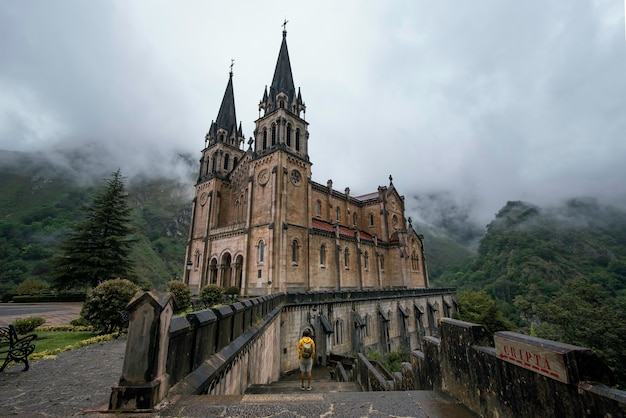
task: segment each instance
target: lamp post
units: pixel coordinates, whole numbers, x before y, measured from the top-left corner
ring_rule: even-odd
[[[190,260],[189,259],[186,265],[187,271],[187,284],[189,284],[190,278],[190,272],[193,266],[193,262]]]

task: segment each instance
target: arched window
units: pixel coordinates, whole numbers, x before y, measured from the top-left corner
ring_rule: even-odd
[[[335,344],[339,345],[343,343],[343,335],[344,331],[343,326],[343,320],[339,319],[338,318],[335,322]]]
[[[300,128],[296,129],[295,138],[295,147],[296,151],[300,151]]]
[[[380,255],[380,269],[383,270],[384,270],[384,261],[385,263],[384,256],[382,255]]]
[[[238,162],[238,158],[236,156],[233,161],[233,167],[234,167],[236,166]]]
[[[215,154],[215,152],[212,156],[212,170],[213,172],[216,171],[217,165],[217,158]]]
[[[340,220],[340,208],[338,207],[336,207],[336,221],[339,222]]]
[[[325,265],[325,257],[326,249],[324,245],[321,245],[319,253],[319,257],[320,265]]]
[[[411,256],[411,260],[412,270],[414,271],[418,271],[419,269],[419,259],[414,249]]]
[[[291,124],[287,124],[286,131],[286,143],[288,147],[291,147]]]
[[[218,136],[218,140],[219,142],[223,142],[224,137],[223,133],[220,133]]]
[[[284,102],[285,101],[281,100],[279,102],[279,108],[284,108]]]
[[[369,256],[367,251],[365,252],[364,253],[364,268],[367,270],[369,267]]]
[[[264,151],[267,147],[267,128],[263,128],[262,148]]]
[[[374,225],[374,215],[370,213],[369,217],[370,219],[370,226],[373,227]]]
[[[317,217],[321,217],[321,201],[319,200],[317,200],[315,204],[315,214]]]
[[[196,251],[195,256],[194,270],[198,270],[198,269],[200,265],[200,261],[201,253],[198,251]]]
[[[347,248],[345,249],[344,250],[344,266],[345,268],[349,268],[349,252]]]
[[[291,247],[291,260],[294,264],[298,262],[298,249],[299,247],[298,242],[295,238],[292,242]]]
[[[228,170],[229,160],[229,156],[230,158],[229,154],[225,154],[224,159],[224,170]]]
[[[353,217],[352,221],[353,219],[353,225],[356,226],[357,224],[357,217],[356,212],[353,212],[352,219]]]
[[[263,263],[264,262],[265,244],[263,240],[262,239],[259,243],[258,248],[258,261],[259,263]]]
[[[276,124],[272,124],[271,129],[271,144],[272,146],[276,145],[276,139],[277,129]]]
[[[209,173],[210,162],[210,158],[208,157],[207,156],[205,167],[205,175]]]

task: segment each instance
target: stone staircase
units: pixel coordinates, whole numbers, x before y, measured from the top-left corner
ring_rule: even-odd
[[[311,391],[302,391],[300,375],[299,371],[295,371],[287,375],[282,376],[280,380],[268,384],[256,385],[251,386],[245,391],[246,395],[261,394],[282,394],[305,393],[324,393],[347,392],[361,392],[360,386],[355,382],[339,382],[331,378],[331,373],[334,369],[333,368],[315,367],[312,372]]]
[[[337,382],[331,378],[330,369],[316,368],[313,372],[310,391],[301,391],[299,371],[283,377],[278,381],[267,384],[253,385],[247,389],[244,395],[220,396],[183,396],[161,407],[150,415],[161,418],[178,417],[250,417],[254,416],[271,417],[322,417],[327,418],[376,417],[463,418],[474,418],[478,417],[453,398],[441,392],[425,391],[363,392],[356,382]]]

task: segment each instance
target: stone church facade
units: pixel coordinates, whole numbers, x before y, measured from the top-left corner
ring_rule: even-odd
[[[256,296],[288,291],[400,288],[428,287],[423,241],[404,217],[404,199],[395,188],[390,175],[388,184],[366,195],[352,196],[348,187],[342,192],[333,189],[331,179],[324,185],[313,181],[308,150],[309,137],[308,124],[304,117],[306,108],[299,89],[294,86],[286,39],[284,32],[271,87],[265,89],[261,100],[254,135],[247,143],[236,118],[232,72],[217,116],[206,135],[192,207],[190,234],[186,250],[184,280],[195,295],[207,284],[240,288],[241,295]]]

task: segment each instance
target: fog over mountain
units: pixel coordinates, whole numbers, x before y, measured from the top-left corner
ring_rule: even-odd
[[[332,178],[337,191],[349,186],[354,195],[373,192],[393,174],[393,183],[406,198],[407,216],[432,225],[444,225],[462,238],[485,226],[508,200],[518,200],[553,206],[573,197],[594,197],[605,203],[626,206],[626,98],[626,56],[623,2],[535,0],[516,3],[487,0],[478,3],[453,1],[365,2],[358,1],[301,3],[270,1],[260,3],[150,0],[123,1],[27,0],[1,3],[0,20],[0,150],[37,152],[84,180],[92,176],[100,179],[118,168],[131,180],[135,175],[192,178],[211,120],[215,118],[232,68],[237,115],[246,137],[252,137],[263,89],[272,79],[285,19],[293,76],[307,106],[313,179],[323,184]]]

